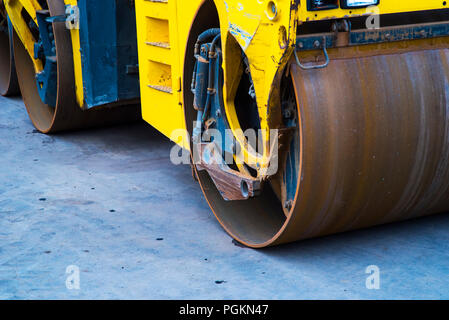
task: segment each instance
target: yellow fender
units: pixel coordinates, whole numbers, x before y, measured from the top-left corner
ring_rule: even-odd
[[[24,45],[28,53],[32,59],[36,74],[44,69],[42,63],[39,59],[34,59],[34,46],[35,40],[26,23],[22,16],[22,10],[25,10],[29,15],[33,21],[37,24],[36,13],[37,10],[41,10],[42,8],[39,3],[35,0],[4,0],[5,7],[10,18],[13,26],[17,34]]]

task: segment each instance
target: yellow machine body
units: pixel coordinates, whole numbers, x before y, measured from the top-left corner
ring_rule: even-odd
[[[227,45],[231,38],[237,42],[247,55],[250,64],[258,105],[262,129],[270,130],[270,109],[278,107],[269,102],[272,92],[278,85],[276,77],[291,57],[296,39],[297,28],[301,28],[301,23],[314,20],[325,20],[366,15],[408,12],[446,8],[442,1],[434,0],[426,1],[416,0],[406,1],[384,0],[376,8],[348,9],[337,9],[318,11],[308,11],[305,2],[286,0],[266,1],[224,1],[216,0],[215,5],[218,12],[222,34],[224,53],[224,101],[229,123],[245,154],[245,159],[252,159],[255,155],[245,143],[245,138],[241,133],[233,102],[235,91],[235,80],[238,76],[235,65],[239,63],[241,57],[232,45]],[[156,1],[136,0],[142,111],[143,119],[183,147],[189,149],[189,142],[175,133],[180,129],[185,129],[183,90],[184,64],[189,34],[197,14],[204,1]],[[267,135],[264,142],[265,147],[269,145],[269,136]],[[264,154],[266,166],[270,154]],[[277,9],[273,13],[273,5]]]

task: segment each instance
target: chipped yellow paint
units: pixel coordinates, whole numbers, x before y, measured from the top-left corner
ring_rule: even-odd
[[[233,41],[228,37],[224,38],[225,57],[224,69],[225,73],[225,85],[224,89],[225,107],[231,129],[240,145],[244,158],[251,167],[259,172],[259,176],[264,176],[264,172],[270,164],[270,143],[269,98],[271,93],[273,82],[277,74],[287,62],[287,53],[296,40],[296,12],[291,10],[292,4],[291,0],[278,0],[276,1],[247,1],[243,4],[235,1],[233,6],[228,4],[229,24],[227,32],[235,38],[247,55],[256,95],[263,138],[263,152],[262,157],[248,144],[239,123],[235,109],[234,100],[236,89],[241,72],[236,66],[235,60],[240,59],[240,52],[232,52],[232,45],[228,45],[227,41]],[[238,30],[245,30],[237,33],[235,26],[238,26]],[[281,40],[283,34],[285,34],[285,39]]]

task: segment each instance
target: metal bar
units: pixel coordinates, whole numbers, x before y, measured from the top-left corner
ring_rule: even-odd
[[[445,22],[443,23],[434,23],[415,25],[409,25],[394,27],[387,27],[378,29],[368,30],[367,29],[351,31],[349,33],[349,39],[348,46],[355,46],[379,43],[413,40],[442,37],[449,36],[449,22]],[[337,48],[337,33],[333,32],[328,33],[324,33],[308,35],[302,35],[297,37],[296,47],[298,51],[315,50],[321,47],[324,41],[327,48]]]

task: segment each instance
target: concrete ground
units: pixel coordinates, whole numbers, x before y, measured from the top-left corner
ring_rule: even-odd
[[[0,299],[388,299],[449,298],[449,218],[447,214],[258,251],[237,246],[222,230],[211,213],[196,182],[192,179],[189,167],[171,165],[169,154],[172,143],[144,123],[50,136],[38,134],[29,121],[22,100],[0,98]],[[368,290],[366,268],[372,264],[380,269],[380,289]],[[75,285],[79,269],[79,290]]]

